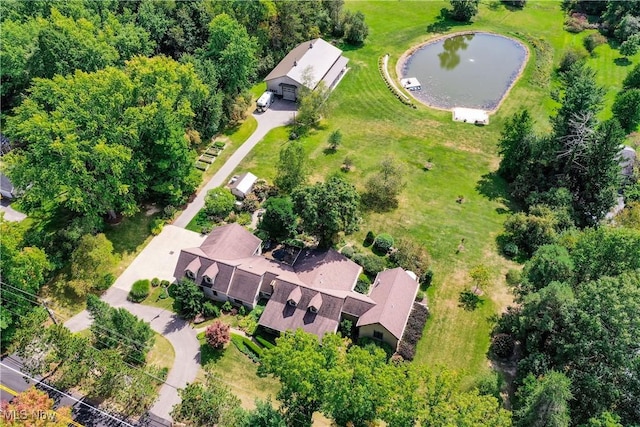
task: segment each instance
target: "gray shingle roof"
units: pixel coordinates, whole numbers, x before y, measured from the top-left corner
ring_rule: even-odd
[[[361,316],[357,323],[357,327],[372,324],[379,323],[383,326],[397,338],[401,339],[408,317],[412,308],[419,285],[417,281],[412,278],[401,268],[394,268],[379,273],[374,282],[370,295],[371,299],[375,301],[376,305]]]

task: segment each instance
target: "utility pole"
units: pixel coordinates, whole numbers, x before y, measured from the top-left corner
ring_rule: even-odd
[[[52,311],[49,307],[46,299],[43,299],[42,301],[43,305],[52,321],[57,325],[58,323]]]

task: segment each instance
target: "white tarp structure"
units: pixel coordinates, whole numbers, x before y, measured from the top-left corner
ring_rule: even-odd
[[[480,124],[485,125],[489,123],[489,116],[488,112],[479,109],[459,108],[454,108],[452,111],[454,121],[463,122],[474,124]]]
[[[409,78],[401,79],[401,85],[406,89],[412,91],[419,90],[421,89],[421,85],[419,81],[414,77]]]

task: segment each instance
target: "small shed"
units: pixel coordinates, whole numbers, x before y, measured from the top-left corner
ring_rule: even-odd
[[[244,199],[251,191],[254,185],[257,180],[256,176],[250,172],[246,172],[239,176],[235,181],[230,184],[230,189],[233,194],[240,199]]]
[[[462,108],[454,108],[452,111],[453,117],[453,121],[463,122],[468,123],[482,125],[487,125],[489,122],[489,115],[487,111],[478,109]]]

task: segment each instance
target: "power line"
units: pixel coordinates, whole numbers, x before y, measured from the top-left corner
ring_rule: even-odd
[[[137,360],[128,355],[121,354],[124,363],[131,368],[139,370],[142,373],[153,379],[161,384],[165,384],[168,386],[177,390],[180,388],[171,384],[160,378],[153,375],[142,368],[143,367],[133,365],[127,362],[124,358],[129,358],[130,361],[139,362]],[[99,351],[104,350],[97,347],[88,340],[88,345],[92,348]],[[98,339],[94,336],[95,340],[104,345],[107,349],[111,347],[105,342]],[[26,318],[26,316],[15,312],[5,307],[8,311],[14,314],[23,318]],[[133,347],[130,347],[136,350],[140,350]]]
[[[1,362],[0,361],[0,365],[33,381],[49,389],[67,397],[82,405],[83,405],[94,411],[98,412],[119,423],[128,427],[134,427],[133,425],[113,416],[108,413],[103,411],[80,400],[43,382],[19,370],[17,370]]]

